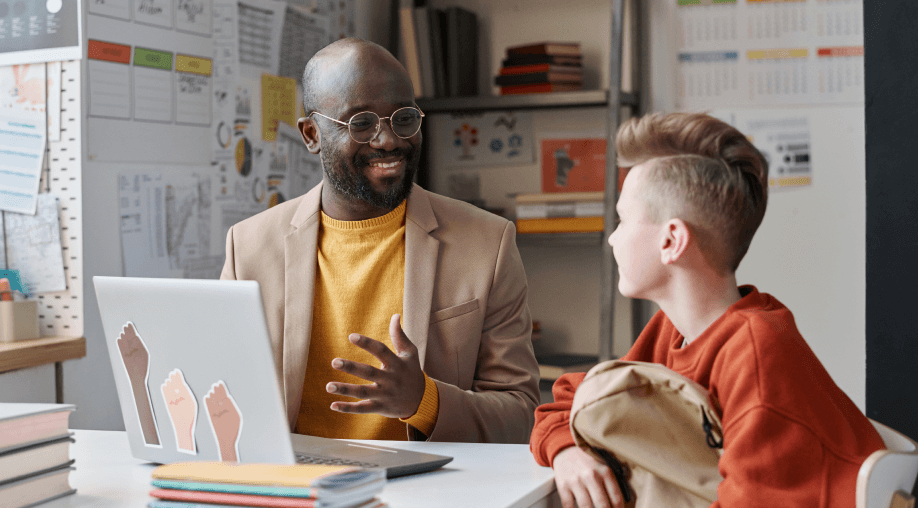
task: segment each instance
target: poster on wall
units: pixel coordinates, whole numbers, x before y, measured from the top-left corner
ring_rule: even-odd
[[[438,152],[445,154],[445,163],[451,166],[492,166],[533,164],[534,158],[532,114],[528,112],[514,111],[470,114],[452,114],[446,118],[443,126],[437,129],[435,142]]]
[[[542,192],[592,192],[605,191],[606,152],[606,138],[598,137],[596,138],[549,138],[541,140],[541,160]]]
[[[5,0],[0,3],[0,66],[31,63],[81,59],[82,54],[82,45],[81,0]]]
[[[856,104],[864,101],[863,2],[811,0],[784,1],[762,0],[703,2],[696,0],[680,0],[669,5],[677,30],[674,58],[678,108],[695,110],[728,106],[762,106],[816,104]]]

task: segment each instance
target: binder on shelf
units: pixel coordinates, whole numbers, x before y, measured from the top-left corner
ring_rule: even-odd
[[[453,96],[474,96],[478,94],[478,36],[477,17],[474,12],[458,7],[448,7],[446,11],[447,26],[446,37],[449,92]]]
[[[427,9],[430,34],[430,43],[433,61],[433,68],[435,95],[437,97],[444,97],[449,95],[449,91],[447,87],[446,66],[446,56],[444,42],[446,20],[445,13],[442,9],[430,7]]]
[[[429,12],[431,7],[416,7],[414,10],[414,20],[417,43],[422,91],[424,97],[434,97],[438,95],[435,89],[434,64],[434,59]]]
[[[422,97],[424,94],[420,68],[420,60],[415,23],[414,22],[414,10],[411,0],[403,0],[399,9],[399,27],[401,48],[400,53],[400,59],[405,67],[412,82],[415,94],[415,97]]]

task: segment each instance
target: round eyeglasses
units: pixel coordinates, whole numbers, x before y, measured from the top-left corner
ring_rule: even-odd
[[[357,113],[350,118],[348,122],[344,122],[313,111],[309,116],[314,114],[341,124],[348,126],[350,136],[355,142],[364,144],[372,141],[379,134],[381,121],[388,119],[393,133],[400,138],[405,139],[412,137],[419,131],[424,113],[414,107],[404,107],[395,111],[390,116],[381,118],[376,114],[369,111]]]

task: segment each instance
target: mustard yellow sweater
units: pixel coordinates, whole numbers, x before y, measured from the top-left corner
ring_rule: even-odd
[[[402,313],[405,266],[405,201],[399,207],[382,217],[361,221],[338,221],[322,213],[318,245],[318,268],[315,284],[314,311],[303,396],[295,428],[296,433],[335,438],[407,440],[406,423],[429,436],[435,426],[439,407],[436,385],[425,375],[425,392],[417,413],[410,418],[399,420],[375,414],[354,414],[340,413],[330,409],[331,403],[338,400],[352,402],[357,399],[327,393],[325,386],[331,381],[366,385],[366,380],[337,371],[330,366],[336,356],[380,368],[380,363],[374,356],[349,342],[348,335],[358,333],[382,342],[395,351],[387,329],[393,314]]]

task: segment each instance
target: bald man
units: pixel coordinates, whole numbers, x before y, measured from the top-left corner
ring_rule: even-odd
[[[336,438],[528,443],[538,397],[538,371],[531,344],[531,319],[527,304],[527,285],[511,222],[462,202],[428,192],[413,183],[419,164],[423,113],[416,106],[411,82],[403,66],[381,46],[357,39],[344,39],[325,47],[308,62],[303,77],[305,117],[298,120],[298,128],[308,149],[322,158],[323,181],[305,195],[279,205],[233,226],[228,233],[223,279],[255,280],[260,283],[277,365],[281,370],[289,422],[294,432]]]

